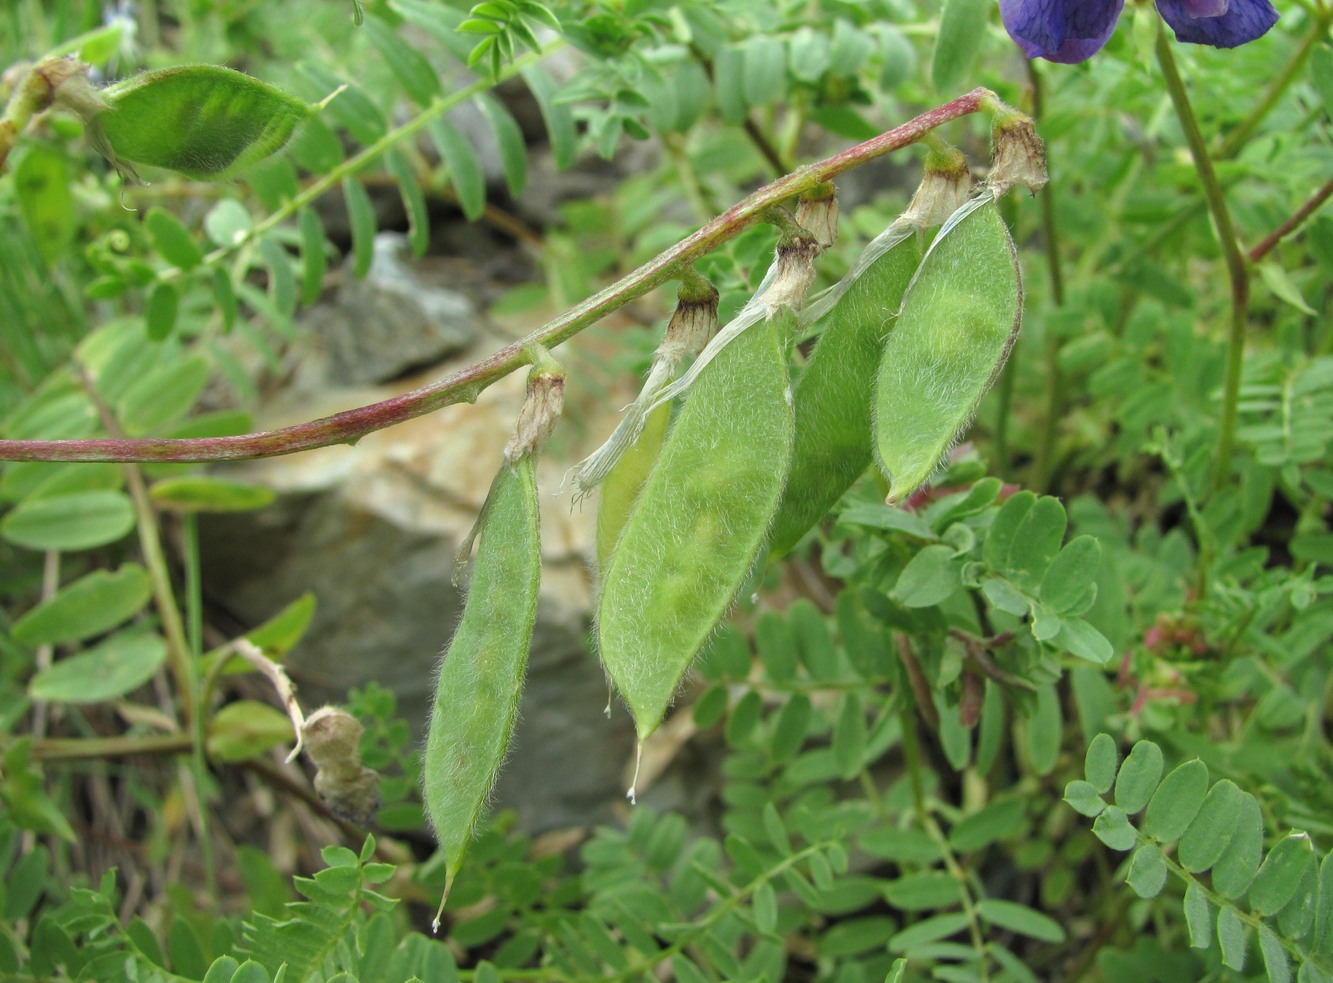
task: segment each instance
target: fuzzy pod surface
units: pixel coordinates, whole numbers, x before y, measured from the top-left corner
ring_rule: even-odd
[[[650,412],[637,439],[616,463],[601,484],[596,525],[596,544],[597,570],[599,578],[605,575],[613,552],[636,501],[665,441],[671,412],[671,403],[664,403]]]
[[[911,231],[857,276],[822,322],[823,327],[809,363],[794,388],[795,442],[788,484],[770,535],[770,556],[779,557],[790,551],[807,531],[829,511],[872,462],[872,400],[881,353],[897,315],[905,290],[922,257],[917,234]]]
[[[1022,290],[1017,253],[992,193],[987,189],[960,208],[938,234],[906,292],[898,321],[884,348],[877,378],[874,420],[874,453],[891,486],[886,500],[891,504],[902,500],[929,479],[946,453],[968,426],[980,402],[1003,366],[1021,324]]]
[[[429,728],[424,765],[425,806],[446,861],[446,899],[506,753],[514,727],[536,614],[540,576],[540,543],[537,489],[532,455],[524,453],[515,463],[502,463],[482,512],[475,560],[461,620],[441,662]]]
[[[781,495],[791,457],[794,423],[787,371],[786,343],[795,315],[784,307],[773,317],[754,324],[723,348],[694,383],[625,527],[604,576],[597,617],[598,644],[606,671],[632,712],[641,743],[657,729],[690,664],[737,595],[764,540]]]
[[[316,110],[305,102],[243,73],[214,65],[186,65],[141,73],[100,92],[109,108],[92,119],[93,143],[119,168],[133,174],[132,164],[147,164],[170,169],[199,180],[216,180],[272,154],[284,146],[299,125]]]

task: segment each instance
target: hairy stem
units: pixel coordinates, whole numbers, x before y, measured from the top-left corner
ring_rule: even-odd
[[[892,130],[817,163],[802,168],[754,192],[690,236],[540,328],[481,361],[435,383],[400,396],[280,430],[229,437],[186,439],[102,439],[59,441],[0,441],[0,460],[204,462],[277,456],[342,443],[353,443],[365,435],[462,401],[471,402],[487,387],[528,362],[528,351],[534,344],[553,349],[603,317],[666,282],[680,277],[692,264],[759,221],[766,210],[862,164],[912,144],[943,123],[1002,105],[991,91],[979,87]]]

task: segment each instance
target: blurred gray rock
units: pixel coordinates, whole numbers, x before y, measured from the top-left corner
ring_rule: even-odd
[[[391,381],[410,371],[432,365],[467,348],[476,339],[478,314],[471,300],[461,292],[423,282],[403,260],[408,247],[405,235],[395,232],[380,232],[374,239],[374,260],[364,281],[349,275],[343,279],[334,303],[318,305],[303,316],[302,323],[323,346],[329,381],[341,385],[361,385]]]
[[[357,444],[226,466],[216,473],[266,485],[278,491],[277,504],[257,513],[200,517],[205,592],[217,620],[232,619],[237,632],[260,623],[309,590],[317,596],[318,607],[308,634],[286,660],[304,707],[345,700],[348,689],[374,681],[396,693],[401,716],[423,729],[434,692],[436,664],[461,615],[463,595],[452,583],[456,551],[481,508],[525,388],[521,371],[488,388],[474,405],[462,405],[367,436]],[[542,499],[543,574],[538,619],[515,742],[496,792],[496,806],[515,809],[524,828],[534,832],[606,821],[622,806],[634,749],[633,726],[618,700],[611,720],[604,717],[608,686],[589,644],[592,580],[586,560],[593,542],[594,502],[572,508],[569,496],[555,494],[568,468],[611,430],[626,394],[587,405],[566,407],[584,418],[576,446],[556,444],[538,463]],[[267,430],[327,414],[422,385],[494,350],[493,338],[424,376],[403,378],[390,387],[290,391],[275,398],[255,423]],[[652,802],[666,808],[689,783],[665,781]]]

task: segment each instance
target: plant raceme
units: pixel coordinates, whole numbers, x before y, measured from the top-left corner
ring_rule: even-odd
[[[1078,63],[1086,60],[1102,48],[1113,33],[1125,0],[1000,0],[1001,13],[1008,32],[1029,58],[1039,58],[1062,63]],[[1157,10],[1180,41],[1222,48],[1236,47],[1263,36],[1278,20],[1279,14],[1268,0],[1157,0]]]

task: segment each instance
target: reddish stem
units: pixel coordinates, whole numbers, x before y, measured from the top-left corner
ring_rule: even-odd
[[[913,143],[938,126],[977,111],[1002,105],[991,91],[979,87],[892,130],[817,163],[803,167],[753,193],[690,236],[529,335],[445,379],[403,395],[280,430],[226,437],[179,439],[0,440],[0,460],[30,461],[201,462],[271,457],[342,443],[353,443],[368,434],[462,401],[472,402],[486,387],[528,362],[527,350],[534,345],[552,349],[618,308],[675,277],[695,262],[758,221],[768,208],[830,180],[848,170]]]
[[[1285,237],[1297,228],[1316,211],[1320,208],[1333,193],[1333,179],[1323,186],[1293,214],[1268,236],[1248,252],[1248,259],[1256,264]]]

